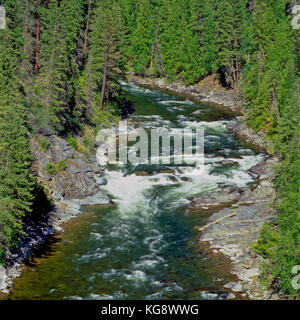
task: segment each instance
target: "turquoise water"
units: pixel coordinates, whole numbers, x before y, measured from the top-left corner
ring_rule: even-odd
[[[235,139],[226,129],[226,122],[231,120],[231,116],[217,108],[193,102],[183,97],[124,83],[127,96],[134,104],[136,111],[132,118],[142,127],[148,129],[160,127],[173,128],[203,128],[205,132],[205,170],[198,174],[189,175],[191,168],[159,166],[108,166],[105,174],[109,184],[103,188],[112,198],[116,205],[84,208],[85,214],[79,216],[67,224],[65,233],[52,240],[47,252],[32,260],[23,273],[22,277],[16,280],[14,288],[7,299],[218,299],[223,290],[222,286],[233,278],[229,271],[229,262],[218,254],[209,254],[205,248],[197,243],[198,234],[195,227],[206,223],[208,216],[204,213],[191,213],[186,209],[190,199],[204,192],[218,189],[218,183],[224,182],[231,185],[244,186],[253,180],[247,172],[252,166],[262,160],[263,156]],[[234,160],[238,165],[220,165],[220,161],[226,159]],[[197,115],[192,114],[196,110],[202,111]]]

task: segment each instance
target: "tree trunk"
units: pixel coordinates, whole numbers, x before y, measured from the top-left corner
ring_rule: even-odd
[[[40,7],[40,0],[37,0],[37,11],[36,28],[36,45],[35,62],[35,66],[34,71],[37,72],[38,72],[39,68],[39,51],[40,33],[40,15],[39,11]]]
[[[103,71],[103,75],[102,88],[101,93],[100,110],[103,111],[104,109],[103,105],[104,99],[105,91],[107,76],[107,72],[108,56],[108,48],[106,48],[105,55],[105,59]]]
[[[88,38],[89,21],[90,16],[91,4],[92,0],[89,0],[88,7],[88,11],[86,25],[85,33],[84,44],[84,56],[86,57],[87,48]]]

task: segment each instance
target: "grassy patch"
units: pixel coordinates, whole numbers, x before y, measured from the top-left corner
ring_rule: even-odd
[[[47,151],[50,145],[50,144],[49,140],[45,137],[41,137],[40,139],[37,139],[38,144],[42,151],[45,152]]]
[[[48,162],[45,169],[46,169],[47,173],[52,176],[56,175],[59,172],[64,171],[67,167],[66,161],[61,160],[56,164],[52,162]]]

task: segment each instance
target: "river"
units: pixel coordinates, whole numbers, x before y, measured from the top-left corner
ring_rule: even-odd
[[[85,207],[83,213],[66,224],[66,232],[53,238],[46,251],[29,262],[20,278],[14,280],[14,288],[6,299],[216,299],[224,292],[223,285],[232,280],[229,262],[222,256],[209,252],[197,243],[198,233],[194,227],[206,224],[208,214],[188,212],[187,207],[190,199],[204,192],[218,190],[218,182],[243,187],[253,180],[247,171],[255,164],[263,160],[263,155],[236,139],[226,128],[226,122],[232,121],[232,116],[216,107],[202,104],[164,92],[124,83],[124,88],[127,92],[127,98],[133,102],[136,111],[131,118],[142,127],[147,129],[160,127],[171,128],[203,128],[205,132],[205,168],[202,173],[187,177],[187,171],[191,168],[179,167],[157,167],[125,165],[121,166],[108,166],[105,173],[108,184],[103,188],[112,198],[116,205]],[[238,165],[219,165],[223,159],[236,161]],[[193,114],[197,109],[199,114]]]

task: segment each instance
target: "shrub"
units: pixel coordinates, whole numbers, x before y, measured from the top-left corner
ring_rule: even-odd
[[[278,243],[279,235],[278,231],[276,230],[277,226],[273,226],[272,224],[266,224],[268,223],[264,224],[260,231],[260,235],[258,239],[254,245],[253,246],[253,250],[265,258],[273,258],[276,250],[276,244]]]
[[[73,137],[71,133],[69,133],[66,139],[66,141],[70,144],[73,149],[78,150],[78,143],[77,139]]]
[[[55,164],[52,162],[48,162],[46,166],[46,171],[47,171],[49,175],[55,175],[57,173],[57,169]]]
[[[42,137],[42,138],[37,140],[38,143],[42,151],[46,152],[48,149],[50,145],[50,143],[46,137]]]
[[[57,172],[65,170],[67,167],[67,165],[65,161],[61,160],[56,164],[52,162],[48,162],[46,166],[46,171],[49,173],[47,174],[53,175],[57,174]]]
[[[117,115],[115,115],[110,112],[106,111],[96,110],[94,114],[93,122],[97,127],[104,128],[109,128],[118,123],[120,119],[121,118]]]
[[[61,160],[62,161],[59,161],[57,165],[56,166],[56,167],[58,171],[62,171],[66,169],[67,167],[67,165],[65,161]]]

